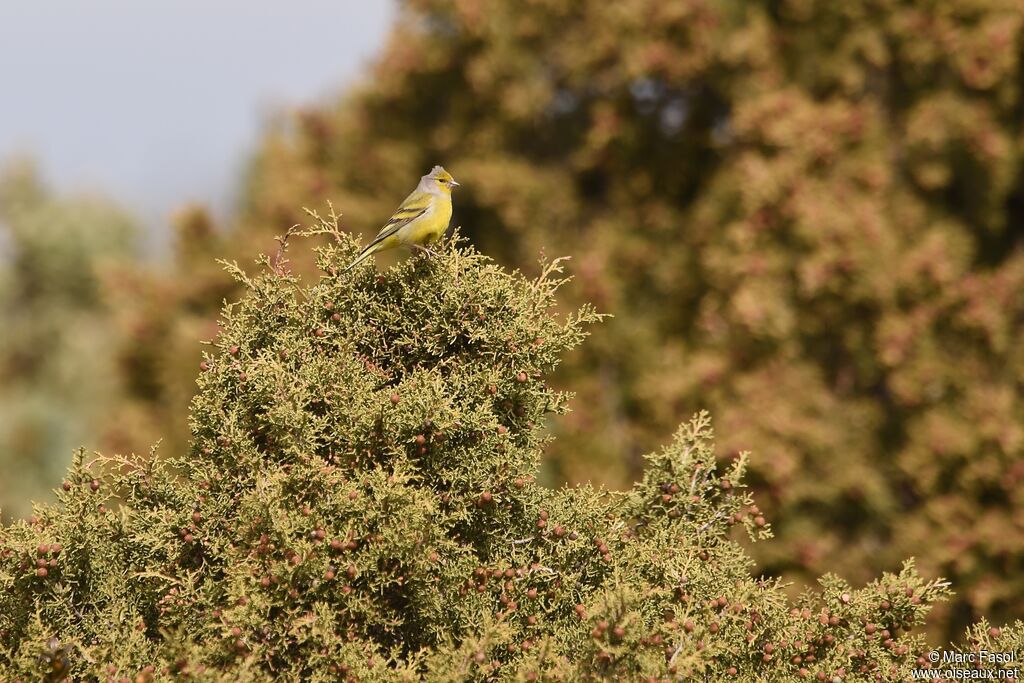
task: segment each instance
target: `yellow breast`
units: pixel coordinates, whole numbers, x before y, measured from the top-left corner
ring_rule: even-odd
[[[401,244],[406,245],[416,244],[421,245],[430,243],[439,239],[447,229],[452,215],[452,205],[450,197],[439,197],[432,204],[432,208],[422,216],[400,229],[396,235]]]

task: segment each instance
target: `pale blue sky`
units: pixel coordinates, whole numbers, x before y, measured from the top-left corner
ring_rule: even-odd
[[[0,5],[0,163],[19,152],[35,156],[47,178],[61,189],[98,190],[122,202],[158,233],[173,210],[191,199],[209,203],[222,215],[228,210],[242,165],[270,116],[283,108],[331,96],[353,81],[382,45],[394,14],[394,0],[291,0],[278,2],[243,0],[4,0]]]

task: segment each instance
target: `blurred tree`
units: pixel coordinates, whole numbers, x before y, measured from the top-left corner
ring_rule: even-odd
[[[96,198],[55,196],[40,179],[34,167],[25,161],[13,163],[0,173],[0,366],[0,501],[6,514],[23,515],[29,511],[29,499],[47,499],[47,492],[57,486],[76,446],[95,444],[98,437],[94,424],[116,392],[117,377],[110,352],[110,314],[103,301],[102,273],[133,255],[137,230],[132,220],[114,205]]]
[[[113,419],[105,421],[102,428],[101,443],[104,449],[116,452],[145,452],[154,443],[161,440],[165,452],[180,453],[186,449],[188,429],[187,408],[195,389],[194,373],[201,356],[200,341],[210,339],[216,334],[216,317],[225,298],[235,288],[215,259],[227,249],[222,236],[218,234],[207,212],[199,206],[188,206],[179,211],[171,224],[174,229],[170,268],[156,269],[147,266],[128,270],[108,288],[116,331],[113,354],[122,380]]]
[[[560,376],[584,397],[560,424],[550,461],[558,476],[622,486],[637,474],[640,460],[686,414],[708,407],[721,424],[723,452],[755,450],[752,475],[765,507],[777,521],[778,540],[754,549],[765,570],[802,579],[836,567],[857,582],[914,554],[926,575],[949,575],[958,594],[945,618],[951,636],[980,612],[1002,620],[1024,611],[1024,401],[1024,352],[1018,340],[1024,329],[1024,174],[1022,5],[1014,0],[966,0],[960,3],[658,0],[589,1],[407,0],[390,41],[365,84],[333,105],[310,107],[270,132],[249,174],[242,211],[223,249],[246,256],[298,219],[294,207],[332,201],[345,214],[341,225],[370,234],[402,198],[410,180],[442,161],[464,185],[455,198],[456,217],[481,249],[508,264],[530,264],[539,250],[572,255],[580,284],[566,305],[590,300],[616,316],[600,339],[569,359]],[[149,309],[172,325],[178,310],[200,310],[185,298]]]

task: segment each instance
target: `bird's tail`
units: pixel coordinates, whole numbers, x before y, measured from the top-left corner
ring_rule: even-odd
[[[366,259],[375,253],[379,248],[379,244],[370,244],[359,254],[357,258],[346,267],[343,272],[347,272]]]

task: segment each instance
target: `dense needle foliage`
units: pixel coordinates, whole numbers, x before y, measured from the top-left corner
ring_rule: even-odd
[[[921,579],[910,565],[859,590],[831,575],[792,604],[776,580],[756,577],[736,534],[769,538],[769,526],[744,486],[745,454],[724,468],[716,463],[708,417],[702,413],[680,428],[669,445],[646,457],[642,479],[622,494],[587,487],[545,488],[535,482],[545,442],[545,416],[565,411],[568,396],[547,386],[551,371],[599,317],[589,306],[563,316],[553,311],[561,264],[548,262],[537,280],[508,272],[469,248],[450,248],[439,260],[411,259],[380,274],[371,266],[339,272],[358,247],[330,219],[306,231],[331,238],[319,254],[320,280],[307,286],[291,273],[284,247],[255,276],[229,264],[246,293],[223,311],[221,330],[200,365],[199,391],[191,406],[191,447],[182,455],[115,457],[79,453],[54,505],[37,505],[33,517],[0,530],[0,680],[208,680],[489,681],[674,680],[682,676],[777,681],[820,674],[830,680],[903,680],[924,646],[913,632],[947,584]],[[979,638],[1017,638],[980,627]]]

